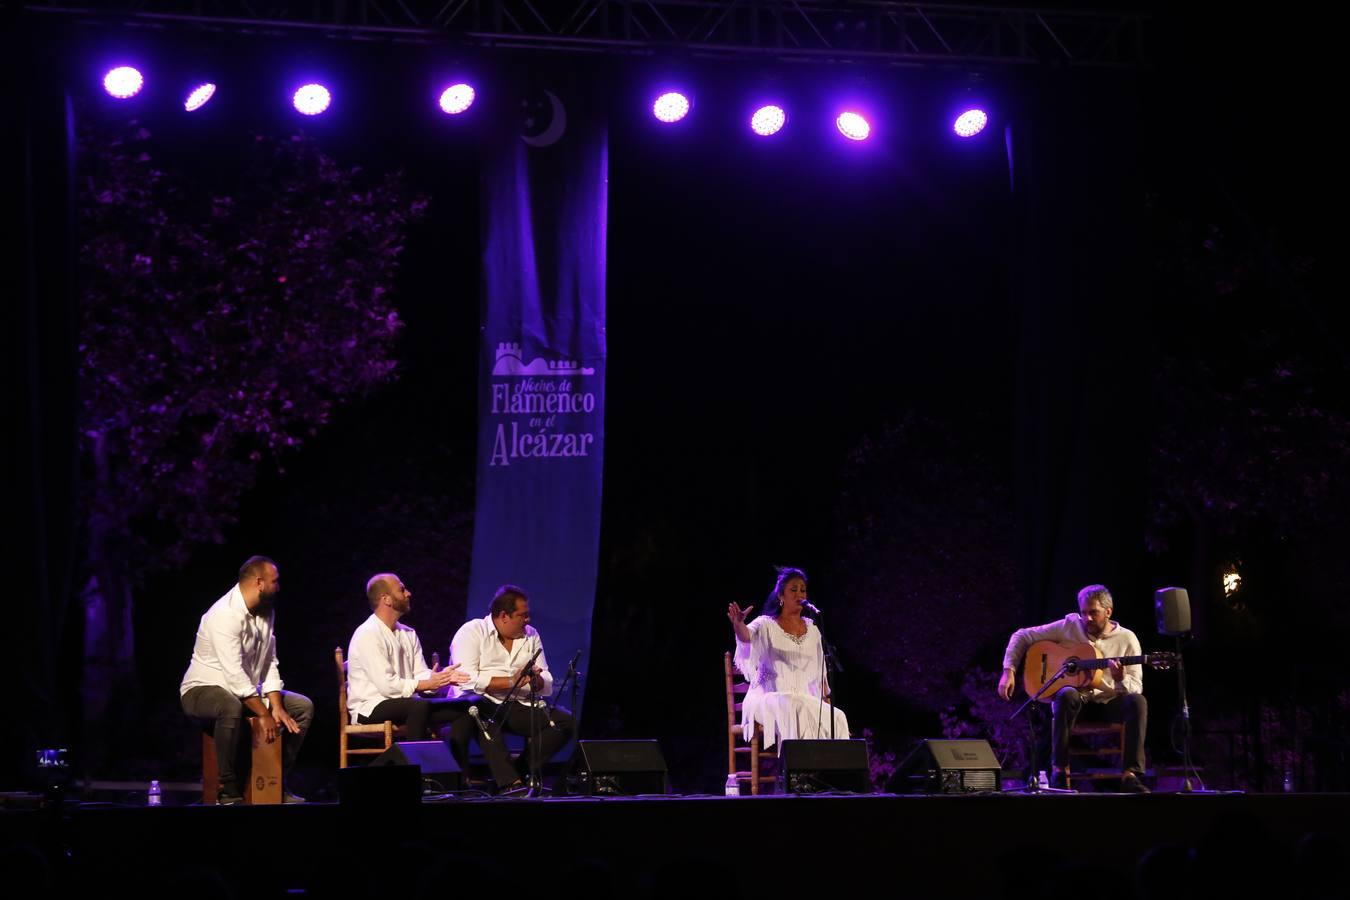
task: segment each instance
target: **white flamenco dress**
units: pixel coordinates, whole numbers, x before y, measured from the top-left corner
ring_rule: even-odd
[[[799,639],[785,632],[773,617],[762,615],[747,624],[752,638],[749,642],[736,641],[735,664],[750,685],[743,702],[741,727],[748,742],[753,736],[755,722],[763,726],[763,748],[768,749],[780,740],[803,739],[827,739],[831,737],[829,715],[833,711],[835,739],[849,739],[847,719],[843,712],[821,699],[829,687],[822,691],[823,655],[821,636],[811,619],[803,617],[808,631]]]

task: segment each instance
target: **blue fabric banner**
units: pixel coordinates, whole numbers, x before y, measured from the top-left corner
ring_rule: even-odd
[[[515,81],[515,95],[498,104],[483,157],[482,199],[484,247],[476,513],[468,614],[484,616],[495,589],[504,582],[520,585],[531,598],[532,624],[539,630],[555,683],[561,682],[568,660],[581,649],[583,671],[588,663],[601,517],[605,366],[605,301],[608,138],[604,110],[574,72],[553,80],[536,72]],[[570,706],[570,690],[559,702]]]

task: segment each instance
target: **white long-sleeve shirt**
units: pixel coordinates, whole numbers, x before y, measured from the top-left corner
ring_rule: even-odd
[[[282,690],[283,682],[279,673],[274,626],[274,613],[256,615],[249,611],[237,583],[233,588],[213,604],[201,618],[189,666],[180,685],[180,696],[196,686],[215,686],[223,688],[241,700]]]
[[[1100,650],[1103,657],[1137,656],[1143,654],[1136,634],[1113,620],[1101,636],[1095,639],[1088,637],[1083,616],[1071,612],[1063,620],[1020,629],[1013,633],[1005,650],[1004,667],[1016,671],[1030,646],[1039,641],[1050,641],[1063,645],[1088,643]],[[1103,670],[1103,682],[1107,687],[1083,692],[1085,699],[1095,702],[1106,702],[1123,693],[1142,694],[1142,664],[1132,664],[1124,667],[1121,680],[1117,681],[1109,669]]]
[[[523,638],[514,639],[510,652],[504,647],[490,615],[480,619],[470,620],[458,629],[451,642],[451,658],[471,680],[457,687],[457,694],[476,692],[496,702],[504,701],[507,691],[488,692],[488,685],[493,677],[513,677],[543,645],[536,629],[526,624]],[[543,689],[535,697],[540,698],[552,695],[553,679],[544,653],[540,652],[534,664],[542,670]],[[528,679],[516,693],[514,699],[528,704]]]
[[[369,716],[380,702],[387,699],[406,698],[415,695],[417,683],[430,677],[431,671],[415,630],[398,622],[392,629],[372,613],[353,633],[348,650],[348,710],[352,724],[357,724],[358,716]]]

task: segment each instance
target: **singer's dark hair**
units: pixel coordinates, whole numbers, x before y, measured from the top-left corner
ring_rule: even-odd
[[[781,611],[781,597],[789,581],[799,579],[805,583],[809,582],[803,570],[792,567],[777,567],[778,576],[775,584],[763,606],[763,614],[773,617],[778,616]]]

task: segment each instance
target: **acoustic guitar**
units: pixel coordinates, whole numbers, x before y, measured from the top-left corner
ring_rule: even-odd
[[[1023,686],[1029,696],[1035,697],[1042,702],[1051,702],[1056,692],[1064,687],[1074,687],[1083,690],[1106,689],[1104,673],[1112,660],[1122,665],[1145,665],[1161,670],[1168,669],[1176,663],[1176,652],[1159,652],[1130,656],[1110,658],[1103,657],[1099,649],[1088,643],[1064,645],[1051,641],[1038,641],[1028,649],[1023,664]],[[1046,687],[1047,680],[1055,678],[1052,685]]]

